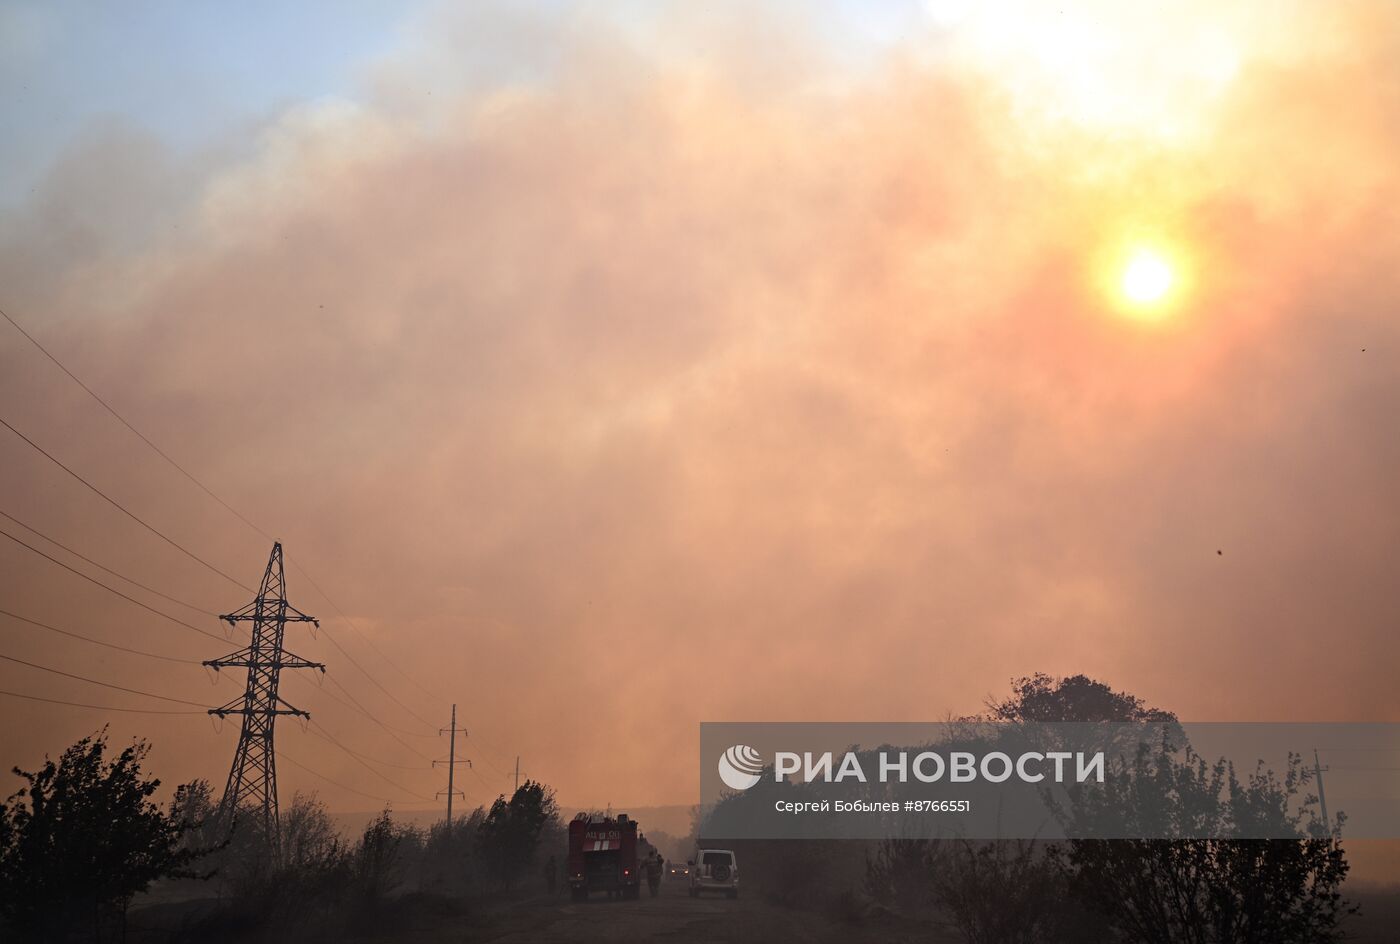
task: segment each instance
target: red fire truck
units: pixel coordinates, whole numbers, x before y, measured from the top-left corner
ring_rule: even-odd
[[[621,812],[614,818],[598,813],[578,813],[569,825],[569,845],[568,872],[573,901],[585,901],[592,891],[606,891],[608,897],[638,898],[641,878],[637,856],[638,840],[637,823]]]

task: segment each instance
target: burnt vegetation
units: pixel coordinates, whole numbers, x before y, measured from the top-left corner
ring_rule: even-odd
[[[217,866],[211,881],[216,902],[183,919],[177,940],[206,942],[317,941],[392,932],[396,928],[444,916],[468,918],[479,903],[515,894],[527,876],[535,876],[539,862],[562,846],[562,830],[552,789],[528,779],[508,797],[500,795],[491,806],[424,828],[395,820],[389,808],[378,813],[357,836],[345,837],[336,828],[326,808],[315,795],[297,794],[281,819],[281,857],[274,856],[257,829],[255,817],[239,818],[227,847],[211,857]]]
[[[14,771],[26,784],[0,807],[0,937],[6,941],[45,942],[152,940],[188,942],[332,941],[389,930],[422,917],[467,914],[475,902],[511,892],[533,870],[543,848],[559,848],[563,836],[552,789],[530,780],[484,809],[424,829],[396,821],[386,808],[354,836],[344,836],[316,795],[297,793],[281,814],[280,853],[273,849],[256,816],[238,816],[230,828],[219,823],[213,794],[206,780],[182,786],[165,808],[153,801],[161,783],[141,771],[149,746],[136,741],[112,757],[105,732],[78,742],[35,772]],[[137,896],[143,896],[138,916],[128,919]]]
[[[396,940],[408,929],[451,928],[452,940],[488,939],[506,918],[571,907],[556,868],[567,856],[567,836],[552,789],[534,781],[448,822],[419,827],[384,810],[348,834],[314,794],[298,793],[282,806],[278,849],[262,832],[256,815],[220,823],[215,794],[204,780],[182,786],[162,805],[159,782],[143,770],[148,745],[138,741],[116,751],[103,732],[84,739],[32,772],[15,771],[23,785],[0,809],[0,938],[28,942],[118,941],[229,942]],[[923,837],[785,842],[719,839],[706,834],[703,810],[694,810],[690,837],[665,837],[668,856],[698,844],[734,849],[744,877],[746,907],[802,916],[831,932],[821,940],[961,941],[967,944],[1042,944],[1096,941],[1142,944],[1286,944],[1341,940],[1354,906],[1342,893],[1349,868],[1341,840],[1318,825],[1303,765],[1238,774],[1226,765],[1164,748],[1139,748],[1127,780],[1059,816],[1103,815],[1090,801],[1132,816],[1149,794],[1153,814],[1194,820],[1209,834],[1292,831],[1297,839],[1078,840],[977,842]],[[1091,679],[1036,676],[1015,682],[1010,697],[990,703],[977,721],[1176,721],[1172,715]],[[744,940],[744,922],[769,919],[735,909],[733,940]],[[601,914],[626,905],[571,904]]]
[[[1143,810],[1173,822],[1192,823],[1201,835],[1295,834],[1297,839],[1068,840],[1052,843],[1024,840],[985,842],[918,837],[892,838],[879,843],[736,841],[742,861],[764,865],[750,873],[764,895],[786,904],[824,908],[833,920],[883,927],[892,935],[985,944],[1100,941],[1146,944],[1297,944],[1343,940],[1345,919],[1358,909],[1341,894],[1349,868],[1340,839],[1324,830],[1314,813],[1316,798],[1306,792],[1310,774],[1295,757],[1281,774],[1261,769],[1242,776],[1223,762],[1210,763],[1189,751],[1171,751],[1165,743],[1157,750],[1140,748],[1116,788],[1081,798],[1085,806],[1058,811],[1063,820],[1111,814],[1129,822]],[[1015,681],[1010,697],[990,702],[984,714],[967,721],[1026,722],[1153,722],[1173,730],[1175,716],[1082,675],[1060,680],[1038,675]],[[850,862],[858,856],[864,861],[856,895],[851,893]]]

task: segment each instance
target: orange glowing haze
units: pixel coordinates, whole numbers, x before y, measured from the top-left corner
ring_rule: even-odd
[[[315,788],[337,810],[434,808],[447,743],[430,735],[457,701],[468,731],[469,799],[490,799],[513,763],[556,786],[565,805],[694,803],[699,720],[934,720],[975,710],[1014,675],[1085,672],[1196,720],[1394,720],[1400,552],[1400,192],[1400,13],[1391,3],[933,4],[903,6],[876,38],[847,36],[803,4],[667,5],[525,13],[513,3],[425,13],[361,71],[356,94],[288,102],[223,146],[175,149],[127,119],[86,125],[0,221],[0,307],[229,504],[280,538],[373,648],[292,568],[290,597],[332,636],[293,626],[288,647],[319,662],[400,740],[348,708],[335,685],[291,678],[284,693],[350,748],[391,763],[388,782],[296,723],[277,732],[288,753],[362,796],[284,766],[282,792]],[[0,416],[150,522],[249,585],[260,576],[270,545],[170,468],[0,321]],[[183,558],[0,428],[0,508],[111,568],[217,614],[243,606],[250,595]],[[0,763],[28,766],[102,724],[155,741],[154,767],[166,782],[225,777],[236,731],[195,716],[123,715],[1,698]],[[0,541],[2,608],[65,628],[198,662],[228,650],[97,589],[9,541]],[[0,616],[0,653],[211,706],[236,697],[240,682],[52,635]],[[152,703],[6,662],[0,689],[106,706]],[[213,632],[215,619],[132,592]],[[0,527],[71,561],[5,519]]]

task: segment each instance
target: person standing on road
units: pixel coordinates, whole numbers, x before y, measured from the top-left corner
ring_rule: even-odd
[[[557,882],[557,864],[555,856],[551,855],[544,866],[545,878],[548,893],[551,897],[555,894]]]

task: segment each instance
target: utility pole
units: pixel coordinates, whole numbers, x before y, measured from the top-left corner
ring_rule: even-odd
[[[231,828],[235,817],[244,807],[259,808],[264,835],[274,859],[280,859],[280,839],[274,741],[274,726],[277,715],[292,715],[310,719],[310,714],[287,703],[278,692],[281,669],[311,668],[326,671],[323,664],[306,660],[286,652],[282,646],[287,622],[310,622],[319,627],[319,621],[298,611],[287,602],[282,546],[275,542],[256,598],[243,609],[218,617],[233,626],[242,621],[253,622],[249,645],[219,659],[202,663],[216,670],[235,667],[248,669],[244,696],[220,708],[210,709],[208,713],[221,718],[236,714],[242,718],[239,740],[217,817],[224,826]]]
[[[466,730],[458,728],[456,724],[456,707],[455,702],[452,706],[450,727],[446,729],[439,729],[439,736],[445,733],[450,735],[449,752],[449,757],[446,761],[436,760],[432,762],[433,767],[443,764],[447,767],[448,775],[447,791],[439,791],[435,796],[440,797],[445,795],[447,799],[446,814],[446,822],[449,832],[453,827],[453,796],[462,796],[465,800],[465,795],[462,791],[454,789],[454,778],[455,766],[460,763],[465,763],[470,769],[471,765],[470,759],[459,760],[455,758],[455,741],[458,733],[466,735]]]
[[[518,754],[515,761],[514,784],[514,790],[518,791],[519,787],[520,769],[520,759]]]
[[[1330,768],[1321,767],[1317,748],[1314,752],[1315,760],[1315,773],[1317,781],[1320,809],[1325,832],[1329,839],[1332,835],[1327,809],[1322,773]]]

